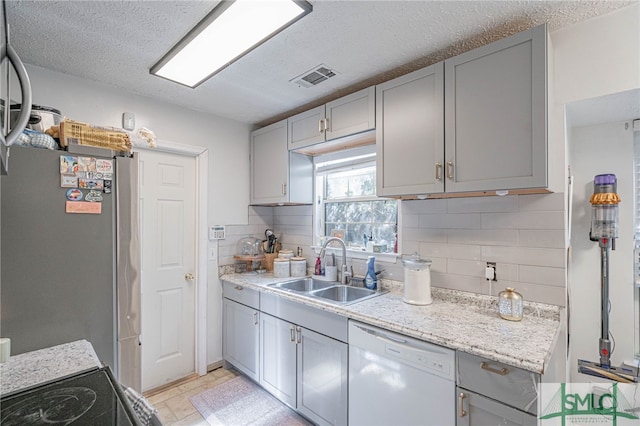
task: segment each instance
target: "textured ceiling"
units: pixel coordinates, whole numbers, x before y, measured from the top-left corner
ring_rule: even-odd
[[[612,11],[638,1],[503,1],[338,1],[312,0],[313,12],[195,89],[191,89],[149,74],[148,69],[219,2],[213,1],[49,1],[5,1],[10,29],[10,42],[25,63],[97,81],[142,95],[243,122],[263,125],[370,85],[378,83],[542,23],[548,23],[551,31]],[[311,88],[301,88],[288,81],[321,63],[333,68],[338,76]]]

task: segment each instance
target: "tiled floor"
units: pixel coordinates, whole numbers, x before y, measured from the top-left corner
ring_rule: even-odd
[[[188,398],[207,389],[232,379],[237,376],[234,372],[223,368],[219,368],[211,372],[206,375],[166,390],[147,398],[158,410],[162,421],[165,426],[208,426],[208,424],[190,402]]]

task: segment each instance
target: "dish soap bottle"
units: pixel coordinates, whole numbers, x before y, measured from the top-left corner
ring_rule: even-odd
[[[374,268],[375,256],[369,256],[367,264],[367,271],[364,279],[365,287],[372,290],[377,290],[377,277],[375,273],[375,266]]]
[[[321,275],[321,261],[320,256],[318,256],[315,263],[315,269],[314,271],[315,275]]]

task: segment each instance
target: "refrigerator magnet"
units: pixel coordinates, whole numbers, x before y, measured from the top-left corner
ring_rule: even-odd
[[[78,167],[79,171],[84,172],[96,172],[96,159],[92,157],[78,157]]]
[[[103,197],[101,193],[95,190],[91,190],[86,194],[85,199],[85,201],[94,202],[99,202],[103,200]]]
[[[61,175],[61,181],[60,186],[64,188],[77,188],[78,186],[78,178],[73,175],[63,175],[65,174]]]
[[[112,193],[112,180],[108,179],[107,179],[103,181],[104,187],[103,191],[105,194],[109,194]]]
[[[83,196],[83,192],[81,190],[77,189],[73,188],[75,189],[70,189],[66,192],[66,196],[68,200],[73,201],[78,201],[82,200]]]
[[[62,155],[64,156],[60,156],[60,174],[75,174],[78,170],[78,158],[74,156],[66,156]]]
[[[66,213],[91,214],[101,214],[101,209],[102,203],[95,203],[80,201],[66,201]]]
[[[111,160],[100,159],[96,159],[96,171],[102,173],[113,173],[113,161]]]
[[[104,186],[104,181],[100,179],[91,179],[79,178],[79,187],[83,189],[97,189],[102,190]]]

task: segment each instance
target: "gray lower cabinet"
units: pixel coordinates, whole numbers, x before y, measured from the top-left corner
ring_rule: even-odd
[[[275,396],[295,409],[318,425],[347,425],[347,385],[348,381],[347,364],[347,344],[267,314],[261,312],[260,321],[260,384]]]
[[[262,313],[260,320],[260,352],[261,366],[259,384],[279,399],[292,407],[296,408],[296,365],[297,359],[296,326],[273,316]]]
[[[538,423],[536,416],[526,413],[504,404],[483,396],[477,393],[458,387],[457,391],[458,398],[456,426],[485,426],[490,425],[513,426],[534,426]]]
[[[456,355],[457,373],[457,426],[478,425],[535,425],[537,410],[537,391],[541,379],[540,375],[518,368],[477,356],[458,351]]]
[[[348,413],[348,346],[344,343],[304,328],[300,328],[300,342],[297,357],[298,390],[297,401],[297,409],[308,418],[320,425],[346,425]]]
[[[256,381],[259,379],[259,320],[260,314],[258,310],[226,298],[223,298],[223,356],[224,360],[230,363],[237,369]]]

